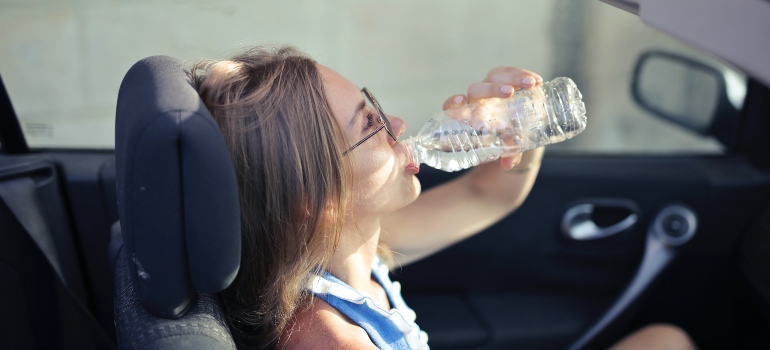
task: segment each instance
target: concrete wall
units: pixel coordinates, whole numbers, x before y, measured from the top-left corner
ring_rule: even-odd
[[[720,150],[713,142],[700,139],[654,119],[633,107],[627,92],[630,69],[635,57],[643,48],[658,45],[680,49],[680,45],[645,27],[637,18],[595,1],[558,0],[476,1],[424,0],[361,1],[357,0],[293,1],[117,1],[92,0],[68,1],[0,0],[0,71],[32,147],[113,148],[114,114],[117,92],[123,75],[134,62],[149,55],[164,54],[187,60],[202,58],[223,58],[245,46],[268,44],[293,44],[323,63],[339,71],[358,85],[370,87],[387,112],[407,120],[407,134],[414,134],[426,118],[438,111],[448,95],[465,92],[468,84],[482,79],[490,68],[500,65],[515,65],[539,72],[547,79],[560,75],[574,75],[586,98],[590,122],[586,135],[559,147],[583,150],[618,151],[670,151],[670,148]],[[676,140],[669,146],[661,146],[659,138]],[[643,134],[634,126],[641,119]]]

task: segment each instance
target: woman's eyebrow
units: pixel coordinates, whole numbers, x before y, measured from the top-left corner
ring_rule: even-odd
[[[365,101],[362,100],[358,105],[355,110],[350,119],[349,126],[352,127],[357,119],[358,114],[365,108]]]

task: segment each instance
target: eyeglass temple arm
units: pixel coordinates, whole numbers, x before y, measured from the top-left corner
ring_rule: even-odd
[[[348,151],[343,152],[343,157],[344,156],[351,151],[375,135],[381,130],[386,127],[384,123],[383,123],[373,132],[355,144],[347,150]]]

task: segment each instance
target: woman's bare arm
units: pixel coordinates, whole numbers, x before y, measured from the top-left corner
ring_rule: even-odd
[[[521,205],[531,190],[538,172],[543,149],[541,148],[524,153],[521,163],[511,170],[506,170],[496,163],[483,164],[460,178],[432,189],[424,193],[412,204],[384,218],[382,223],[383,231],[380,239],[396,252],[394,258],[398,264],[406,264],[422,258],[481,231],[503,218]]]
[[[464,176],[425,192],[413,203],[383,218],[380,239],[396,252],[395,257],[397,263],[406,264],[424,257],[479,232],[500,220],[522,204],[531,190],[538,172],[543,152],[542,148],[526,152],[522,155],[501,158],[499,164],[491,163],[480,165]],[[533,72],[513,67],[499,67],[490,71],[484,81],[469,85],[467,96],[457,95],[449,98],[444,104],[444,110],[457,108],[467,103],[480,103],[489,98],[507,98],[513,95],[512,88],[518,89],[529,88],[542,83],[542,78]]]

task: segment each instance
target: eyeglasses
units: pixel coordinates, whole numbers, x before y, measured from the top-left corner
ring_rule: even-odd
[[[348,150],[343,153],[343,157],[345,155],[372,137],[384,128],[390,136],[394,141],[398,141],[398,138],[393,131],[390,123],[376,99],[366,87],[361,90],[371,104],[378,111],[379,115],[378,121],[379,121],[381,125],[378,128],[348,149]]]

